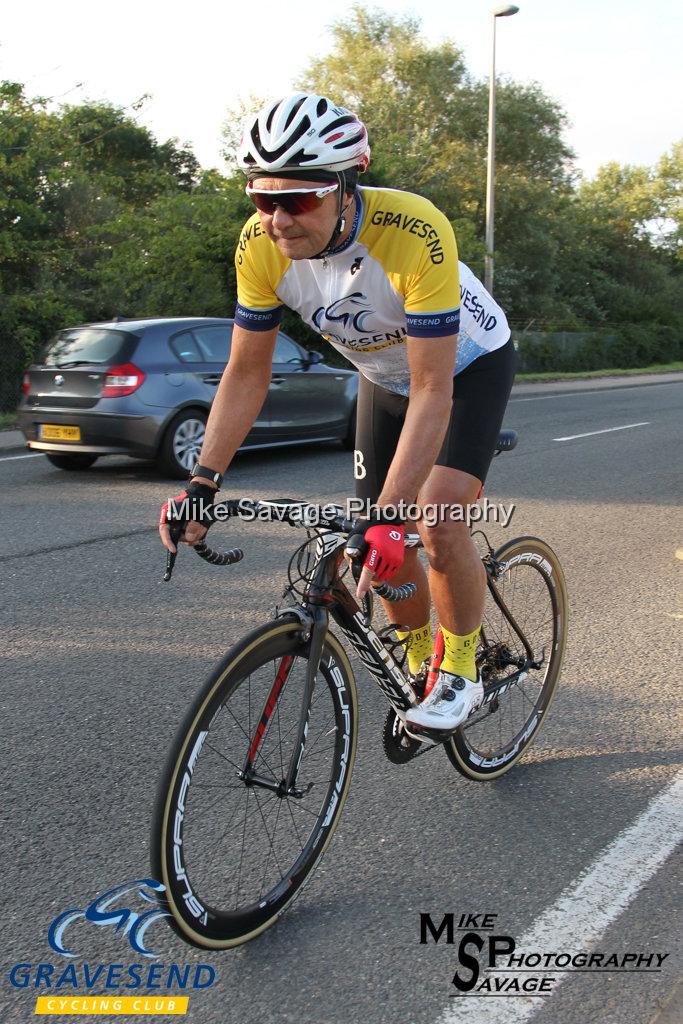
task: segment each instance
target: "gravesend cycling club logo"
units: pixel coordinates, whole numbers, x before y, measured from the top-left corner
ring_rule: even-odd
[[[50,926],[48,933],[49,944],[57,952],[66,957],[76,957],[77,953],[70,951],[65,944],[65,934],[68,928],[77,921],[82,920],[99,927],[112,926],[117,934],[127,938],[133,950],[148,958],[156,957],[155,953],[147,949],[144,944],[145,933],[150,925],[158,919],[171,916],[170,912],[161,908],[158,901],[158,894],[163,893],[166,887],[152,879],[142,879],[131,883],[118,886],[94,900],[85,910],[69,910],[57,916]],[[115,905],[120,898],[132,893],[154,907],[141,914],[127,907],[120,908]]]
[[[354,331],[362,333],[373,328],[368,326],[367,319],[372,316],[374,311],[367,306],[368,298],[363,292],[354,292],[349,295],[339,299],[326,307],[322,306],[315,310],[312,319],[317,329],[326,332],[332,329],[323,327],[323,321],[327,321],[333,327],[340,324],[345,331]]]
[[[670,954],[652,951],[618,951],[547,949],[521,949],[517,939],[503,930],[497,923],[497,913],[434,914],[420,913],[420,945],[428,945],[440,943],[455,947],[455,968],[450,979],[453,997],[471,997],[547,998],[562,981],[573,972],[608,975],[616,973],[659,973]]]
[[[14,990],[29,989],[38,993],[35,1012],[56,1014],[185,1013],[190,997],[176,993],[210,988],[216,982],[216,971],[211,965],[200,963],[186,964],[151,962],[158,959],[159,933],[152,935],[151,928],[163,918],[171,916],[162,901],[166,887],[155,879],[144,878],[118,885],[98,895],[87,905],[62,911],[52,920],[47,933],[49,947],[62,959],[56,962],[17,962],[9,971],[8,981]],[[116,947],[115,962],[90,962],[85,959],[88,948],[98,936],[110,938]],[[137,963],[124,963],[126,951],[139,959]]]

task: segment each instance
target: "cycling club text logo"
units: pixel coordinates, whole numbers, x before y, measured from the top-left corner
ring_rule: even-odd
[[[373,310],[367,308],[368,298],[363,292],[356,292],[337,300],[327,307],[319,307],[313,314],[313,322],[318,330],[325,332],[325,328],[321,326],[323,319],[332,324],[341,324],[344,330],[349,330],[361,333],[372,329],[367,326],[367,319],[373,315]]]
[[[146,957],[152,958],[158,955],[145,946],[145,936],[149,926],[159,919],[171,915],[159,905],[159,895],[165,891],[165,886],[153,879],[140,879],[130,883],[125,883],[110,890],[95,899],[84,910],[76,909],[68,910],[57,916],[50,926],[48,933],[49,944],[57,953],[70,958],[78,956],[79,952],[73,950],[74,943],[78,943],[78,929],[73,927],[78,920],[99,927],[111,926],[115,933],[128,941],[133,950]],[[127,905],[136,902],[138,899],[153,907],[141,913]]]

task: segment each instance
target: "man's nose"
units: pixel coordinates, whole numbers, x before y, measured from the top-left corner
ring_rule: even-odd
[[[283,207],[276,205],[272,218],[273,226],[278,230],[284,230],[292,226],[294,219]]]

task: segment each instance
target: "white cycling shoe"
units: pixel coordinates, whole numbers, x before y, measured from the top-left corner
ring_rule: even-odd
[[[428,696],[416,707],[409,709],[406,713],[406,726],[443,733],[453,732],[482,705],[484,693],[481,676],[476,682],[442,671]]]

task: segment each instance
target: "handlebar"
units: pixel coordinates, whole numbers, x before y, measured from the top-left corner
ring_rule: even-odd
[[[321,527],[350,535],[356,529],[354,520],[343,516],[336,506],[328,505],[323,507],[289,499],[277,499],[262,501],[254,501],[250,499],[229,499],[223,502],[214,503],[209,510],[211,523],[237,517],[252,521],[264,510],[268,509],[274,517],[294,527]],[[244,552],[238,548],[222,552],[209,548],[203,541],[193,547],[200,557],[211,564],[221,566],[235,564],[244,558]],[[385,582],[373,587],[373,591],[379,596],[393,602],[405,600],[413,595],[417,589],[414,582],[395,587]],[[177,556],[177,552],[167,552],[166,565],[163,582],[170,581]],[[185,524],[176,522],[170,524],[170,537],[176,549]],[[334,507],[335,513],[329,512]]]
[[[416,584],[412,583],[406,583],[394,588],[389,582],[385,582],[373,587],[373,592],[379,596],[391,602],[399,602],[407,599],[415,594],[417,590]]]
[[[236,563],[243,559],[245,553],[240,549],[232,549],[221,553],[209,548],[204,542],[194,545],[194,549],[198,555],[210,564],[224,566]]]

